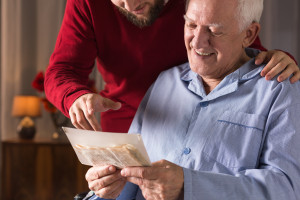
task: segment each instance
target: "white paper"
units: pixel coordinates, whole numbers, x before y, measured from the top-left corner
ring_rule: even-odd
[[[85,130],[70,128],[62,127],[68,138],[79,160],[83,164],[92,166],[96,163],[90,161],[90,156],[84,155],[75,147],[79,145],[84,146],[106,148],[117,146],[126,145],[131,145],[136,148],[143,158],[146,164],[142,165],[145,166],[151,166],[151,163],[143,142],[142,138],[140,134],[115,133],[100,132]],[[115,156],[110,156],[111,163],[97,163],[96,165],[101,165],[108,164],[115,165],[117,161],[120,162],[120,160]],[[128,166],[133,166],[127,163],[117,167],[121,168]],[[112,160],[118,160],[115,162]],[[142,166],[134,164],[136,166]],[[100,154],[96,156],[101,156]],[[95,161],[95,155],[94,158]]]

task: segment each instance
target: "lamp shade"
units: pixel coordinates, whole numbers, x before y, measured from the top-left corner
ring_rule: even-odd
[[[41,109],[40,102],[40,98],[35,96],[15,96],[13,101],[12,116],[19,117],[27,116],[32,117],[36,117],[41,116]]]

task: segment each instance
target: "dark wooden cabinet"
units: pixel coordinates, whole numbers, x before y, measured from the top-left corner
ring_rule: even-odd
[[[85,180],[85,174],[88,168],[79,162],[71,145],[66,141],[59,141],[48,139],[23,140],[19,139],[8,139],[2,141],[2,161],[3,165],[2,172],[2,192],[1,200],[71,200],[78,193],[88,191],[87,183]]]

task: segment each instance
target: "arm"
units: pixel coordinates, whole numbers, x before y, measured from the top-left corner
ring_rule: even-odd
[[[65,14],[62,26],[59,34],[54,52],[51,57],[49,66],[46,72],[45,83],[45,92],[48,99],[65,115],[71,118],[72,123],[76,128],[100,131],[101,129],[100,124],[95,115],[96,112],[103,112],[109,109],[119,109],[121,105],[108,99],[104,98],[98,94],[94,94],[87,85],[89,74],[91,73],[97,53],[96,39],[94,33],[90,7],[84,3],[85,1],[68,0],[67,3]]]
[[[68,116],[69,109],[74,101],[83,94],[90,93],[94,93],[87,87],[88,77],[93,67],[97,52],[95,40],[92,28],[91,16],[89,16],[88,9],[83,9],[85,5],[78,5],[77,1],[71,0],[67,2],[64,18],[61,29],[59,33],[54,51],[50,59],[50,62],[45,75],[45,92],[48,99],[64,114]]]
[[[262,45],[259,37],[258,36],[250,47],[251,48],[257,49],[263,51],[268,51],[268,49],[267,49]],[[291,59],[295,61],[296,65],[297,63],[295,59],[290,53],[283,51],[281,52],[283,52],[288,55]],[[281,50],[278,49],[278,51],[281,51]]]

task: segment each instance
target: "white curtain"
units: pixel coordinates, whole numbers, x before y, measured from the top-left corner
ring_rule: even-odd
[[[51,53],[53,51],[56,39],[61,23],[63,17],[66,0],[1,0],[1,8],[1,65],[1,128],[2,138],[12,137],[16,136],[16,126],[19,121],[11,116],[12,101],[15,95],[43,95],[36,92],[31,86],[31,82],[39,71],[45,71],[48,64]],[[51,124],[49,114],[44,112],[41,118],[36,119],[37,127],[37,137],[50,137],[55,128]]]
[[[262,42],[266,48],[271,49],[281,49],[286,51],[292,54],[296,58],[297,62],[300,62],[300,9],[300,0],[285,0],[287,1],[279,0],[264,0],[264,10],[261,22],[262,26],[262,30],[260,35]]]

